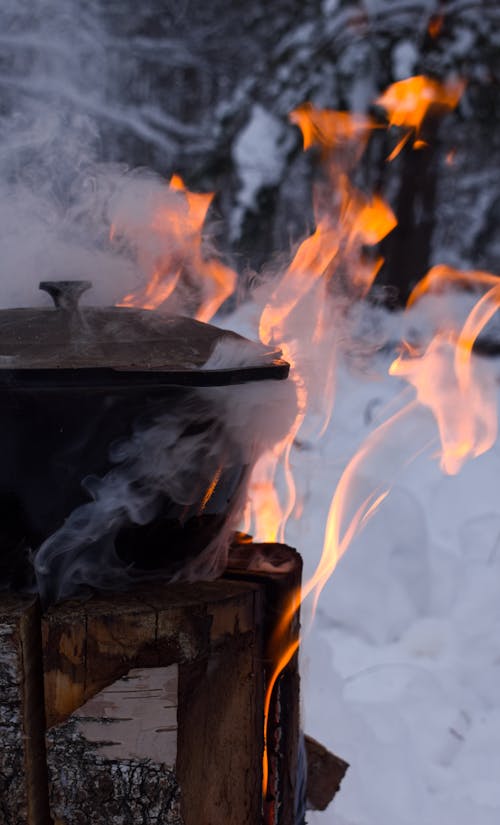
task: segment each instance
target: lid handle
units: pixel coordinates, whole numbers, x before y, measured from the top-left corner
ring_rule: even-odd
[[[92,281],[82,281],[63,280],[59,281],[41,281],[38,288],[49,294],[52,298],[56,307],[71,312],[75,312],[78,308],[78,303],[81,295],[92,287]]]

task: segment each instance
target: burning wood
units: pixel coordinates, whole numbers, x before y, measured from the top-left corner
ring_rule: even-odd
[[[264,808],[264,825],[294,825],[296,812],[295,794],[299,737],[299,683],[296,657],[282,673],[271,698],[265,730],[264,690],[274,666],[267,646],[291,590],[300,586],[301,560],[295,552],[282,545],[235,545],[224,581],[141,586],[126,594],[96,594],[84,601],[62,603],[49,609],[40,621],[34,598],[11,597],[4,606],[0,626],[4,642],[1,673],[0,720],[8,720],[0,762],[0,775],[8,792],[5,825],[47,825],[47,797],[51,816],[61,825],[74,825],[83,817],[96,823],[129,825],[144,816],[151,822],[193,825],[222,818],[227,823],[255,825],[262,817],[263,748],[266,739],[270,776]],[[44,746],[43,695],[46,721],[46,764]]]
[[[254,823],[259,817],[259,786],[262,734],[259,718],[262,673],[259,667],[262,641],[258,628],[262,620],[261,596],[255,586],[245,583],[215,582],[206,584],[147,587],[122,596],[96,597],[82,605],[70,603],[49,610],[43,621],[47,724],[47,758],[49,770],[51,812],[59,822],[74,823],[81,811],[95,822],[131,822],[147,813],[149,821],[189,825],[221,815],[229,823]]]

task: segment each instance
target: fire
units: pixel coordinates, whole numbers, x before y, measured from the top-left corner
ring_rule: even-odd
[[[428,272],[414,288],[409,297],[407,304],[407,308],[411,307],[415,304],[425,295],[429,293],[441,293],[451,285],[456,285],[465,289],[474,290],[481,287],[493,287],[498,284],[499,280],[498,276],[487,272],[474,270],[465,271],[456,269],[447,265],[440,264],[431,268]]]
[[[284,356],[292,366],[291,379],[295,385],[297,401],[297,415],[286,437],[275,445],[272,450],[265,452],[255,464],[249,484],[249,507],[247,515],[247,523],[245,527],[259,540],[269,542],[284,541],[286,524],[296,505],[296,492],[294,478],[290,463],[290,456],[293,445],[303,423],[307,404],[307,390],[299,372],[293,370],[295,363],[292,347],[283,344],[281,348]],[[281,501],[277,488],[277,474],[282,469],[287,494],[285,502]]]
[[[127,294],[118,305],[125,307],[135,307],[139,306],[145,309],[152,310],[156,309],[164,303],[174,291],[178,283],[181,273],[181,269],[179,268],[169,274],[163,268],[155,269],[149,281],[142,292],[140,297],[134,293]]]
[[[444,14],[436,14],[432,15],[429,21],[427,30],[429,35],[432,39],[436,39],[441,33],[443,28],[444,22]]]
[[[249,519],[252,518],[252,509],[255,513],[254,530],[257,536],[265,536],[266,541],[274,542],[278,540],[278,533],[280,526],[283,522],[283,509],[276,489],[275,478],[282,453],[287,446],[280,444],[271,452],[264,453],[256,463],[249,486],[249,494],[252,505],[249,512]],[[249,523],[248,529],[252,529]]]
[[[405,377],[417,390],[416,398],[371,433],[346,467],[337,486],[329,510],[321,558],[313,575],[291,599],[279,622],[271,641],[276,667],[268,684],[265,700],[266,726],[272,695],[280,674],[297,652],[298,641],[288,641],[292,624],[303,601],[313,595],[313,616],[322,589],[332,574],[339,560],[388,495],[389,489],[374,490],[356,506],[355,481],[362,472],[364,465],[376,459],[377,453],[393,441],[395,430],[399,429],[405,434],[418,405],[428,406],[435,416],[440,433],[442,470],[448,474],[456,474],[467,458],[479,456],[495,443],[497,432],[496,390],[494,377],[490,372],[472,371],[472,348],[477,337],[500,306],[500,278],[488,273],[481,273],[483,283],[495,283],[475,305],[458,335],[449,332],[436,335],[423,353],[408,345],[405,354],[393,362],[389,370],[391,375]],[[428,445],[410,443],[407,455],[402,457],[401,464],[407,467]],[[268,765],[265,753],[263,773],[265,793],[268,779]],[[428,282],[433,280],[430,272],[426,277]]]
[[[390,374],[404,377],[416,389],[418,401],[432,410],[438,426],[441,445],[441,467],[445,473],[453,475],[459,472],[465,460],[483,454],[494,444],[497,434],[497,417],[494,375],[478,365],[472,371],[473,346],[481,332],[500,306],[500,278],[492,273],[481,271],[461,271],[446,265],[437,265],[432,268],[413,290],[408,299],[407,308],[411,308],[428,293],[440,294],[452,285],[475,292],[479,289],[488,289],[474,304],[460,332],[451,328],[434,336],[424,352],[409,348],[391,365]]]
[[[496,437],[496,409],[491,405],[493,387],[486,377],[470,371],[471,343],[472,339],[468,339],[468,348],[463,349],[462,335],[458,339],[452,332],[436,335],[423,354],[408,359],[402,356],[392,363],[389,374],[404,377],[416,390],[418,403],[430,408],[434,414],[439,430],[441,446],[441,466],[444,472],[450,475],[458,473],[466,459],[480,455],[492,446]]]
[[[333,406],[335,362],[337,346],[336,320],[330,309],[332,292],[340,279],[344,290],[353,291],[358,298],[366,295],[382,263],[380,256],[368,260],[363,247],[375,245],[396,226],[396,219],[388,204],[378,195],[368,196],[353,185],[345,170],[362,152],[374,124],[369,118],[315,109],[309,104],[292,113],[291,119],[300,126],[304,137],[304,150],[316,143],[321,145],[328,179],[317,184],[314,194],[316,229],[298,248],[290,264],[271,291],[266,294],[259,325],[260,339],[267,344],[279,345],[292,367],[291,378],[295,381],[298,403],[298,414],[287,438],[254,469],[250,489],[259,493],[252,497],[253,514],[251,531],[261,540],[283,539],[286,520],[295,513],[296,495],[290,460],[292,447],[303,427],[313,402],[320,408],[323,421],[319,434],[325,432]],[[294,598],[281,620],[269,647],[275,667],[268,681],[265,700],[265,740],[267,744],[267,724],[272,697],[280,674],[298,650],[298,642],[291,638],[290,631],[302,599],[318,588],[333,566],[323,561],[314,577]],[[276,475],[279,467],[283,467],[288,493],[287,505],[280,506],[276,498]],[[263,790],[267,792],[268,764],[266,745],[263,766]],[[324,551],[334,556],[341,554],[353,531],[348,532],[340,550]],[[322,364],[322,382],[313,368]]]
[[[334,405],[335,377],[341,333],[349,305],[367,295],[382,262],[374,247],[397,225],[391,208],[378,193],[363,192],[354,185],[352,173],[375,128],[382,128],[369,116],[318,109],[307,103],[294,110],[289,118],[302,131],[304,151],[318,146],[324,170],[314,185],[315,230],[298,246],[285,269],[252,296],[259,311],[258,335],[265,345],[280,348],[289,362],[297,400],[297,414],[287,436],[256,462],[249,484],[250,497],[244,529],[263,541],[283,541],[287,519],[299,513],[292,463],[293,446],[307,433],[324,434]],[[302,600],[311,597],[314,610],[322,589],[341,558],[390,493],[387,486],[359,496],[356,485],[368,463],[374,462],[399,430],[407,451],[394,474],[430,445],[410,443],[405,434],[416,409],[423,405],[433,412],[439,433],[441,466],[447,474],[457,473],[466,459],[484,453],[496,439],[497,425],[494,385],[490,375],[473,367],[475,340],[500,304],[500,278],[487,272],[460,272],[445,264],[433,267],[411,293],[407,308],[412,309],[427,293],[443,292],[452,285],[483,292],[461,329],[442,330],[423,348],[408,347],[390,366],[390,375],[404,379],[415,389],[415,399],[378,427],[365,440],[344,471],[331,499],[321,554],[314,574],[292,597],[267,648],[275,666],[266,686],[263,773],[263,790],[266,795],[268,779],[267,726],[273,694],[282,671],[297,652],[299,643],[294,632]],[[110,237],[117,244],[122,236],[138,246],[146,231],[151,242],[138,257],[139,268],[148,276],[146,286],[124,298],[122,304],[154,308],[181,305],[184,292],[195,294],[195,317],[208,322],[236,286],[236,274],[214,257],[203,253],[203,229],[213,195],[188,192],[181,178],[174,175],[162,196],[154,203],[146,226],[131,225],[123,215],[115,218]],[[375,102],[386,110],[389,125],[406,130],[390,157],[395,157],[411,139],[416,150],[428,146],[420,133],[431,107],[444,111],[455,108],[465,86],[460,80],[443,83],[421,75],[392,84]],[[217,472],[207,488],[202,507],[207,507],[220,479]],[[439,34],[438,20],[430,36]]]
[[[201,515],[204,511],[213,495],[218,484],[219,483],[223,468],[221,464],[217,469],[204,495],[201,503],[199,509],[199,515]]]
[[[371,132],[377,125],[373,119],[365,115],[321,109],[316,109],[311,103],[305,103],[290,113],[289,117],[291,122],[300,127],[302,133],[304,151],[315,145],[319,145],[325,150],[337,149],[344,144],[348,143],[359,150],[363,148]]]
[[[311,374],[310,364],[321,362],[323,352],[329,352],[324,368],[323,392],[319,400],[324,420],[320,432],[326,429],[333,404],[334,353],[336,348],[335,320],[329,315],[330,293],[336,276],[341,270],[344,278],[360,297],[367,293],[383,261],[379,256],[370,261],[363,256],[363,247],[375,245],[395,227],[396,219],[390,208],[378,194],[370,197],[355,188],[345,173],[339,169],[337,149],[352,145],[354,150],[367,139],[367,131],[373,127],[370,119],[344,113],[327,112],[308,105],[292,113],[303,130],[306,149],[309,139],[322,142],[329,173],[327,187],[330,197],[325,197],[324,182],[317,185],[315,192],[316,230],[300,244],[290,264],[271,291],[266,294],[259,324],[259,338],[267,345],[279,346],[292,367],[291,376],[296,385],[299,412],[287,439],[255,467],[251,482],[252,498],[252,530],[259,540],[274,540],[277,535],[283,537],[286,520],[293,511],[296,501],[294,480],[290,467],[290,451],[303,424],[310,395],[311,380],[317,386],[317,381]],[[276,472],[283,465],[288,492],[288,504],[282,508],[270,490],[276,488]],[[333,199],[329,188],[333,180],[337,194]]]
[[[282,671],[296,654],[299,644],[290,632],[303,600],[312,597],[314,613],[321,592],[343,554],[389,495],[389,488],[374,490],[359,499],[355,480],[364,473],[362,468],[390,444],[398,427],[406,452],[400,463],[404,467],[430,446],[429,442],[409,443],[405,433],[418,407],[424,405],[432,410],[439,429],[441,466],[448,475],[458,472],[466,459],[482,454],[495,443],[497,428],[495,389],[491,373],[472,368],[474,342],[500,303],[500,278],[485,272],[459,272],[446,265],[434,266],[413,291],[408,302],[409,309],[427,292],[440,290],[454,283],[470,289],[488,289],[469,315],[461,330],[438,333],[423,351],[407,346],[404,354],[390,365],[390,375],[403,377],[416,389],[416,398],[376,429],[366,440],[346,468],[332,498],[325,531],[322,553],[314,574],[290,600],[269,645],[276,666],[268,682],[265,700],[266,727],[273,694]],[[260,318],[260,337],[266,343],[280,343],[300,337],[299,353],[306,340],[319,346],[312,357],[325,353],[325,333],[333,319],[325,319],[325,310],[334,282],[345,276],[356,297],[365,296],[381,264],[378,259],[366,265],[362,252],[363,245],[376,245],[397,223],[389,206],[377,195],[368,197],[353,186],[347,173],[361,153],[374,126],[370,119],[350,118],[346,113],[318,111],[308,104],[292,113],[291,119],[302,129],[305,150],[314,145],[320,145],[328,183],[335,194],[328,205],[319,185],[315,193],[316,231],[301,244],[290,265],[269,296]],[[406,127],[407,132],[393,156],[413,137],[415,150],[428,146],[418,135],[431,105],[446,110],[456,106],[465,84],[458,82],[444,85],[424,77],[416,77],[392,86],[376,101],[388,111],[390,125]],[[296,379],[300,376],[304,405],[311,402],[312,391],[306,366],[299,357],[293,362]],[[335,345],[329,355],[329,391],[333,398]],[[263,787],[266,794],[269,766],[264,752]],[[295,438],[307,419],[306,410],[293,430]],[[323,405],[330,413],[334,402],[322,396]],[[289,465],[291,439],[286,450]],[[298,317],[304,327],[297,333]],[[275,516],[284,514],[277,507]]]
[[[165,195],[153,206],[151,215],[145,227],[126,220],[116,221],[111,226],[110,240],[114,241],[121,236],[136,243],[139,249],[138,264],[143,273],[148,278],[146,285],[137,291],[124,296],[118,305],[140,307],[147,309],[169,308],[169,299],[174,305],[194,302],[193,315],[199,321],[210,321],[224,301],[235,291],[236,273],[214,257],[205,257],[202,248],[202,233],[208,210],[213,199],[213,193],[193,193],[186,188],[182,179],[177,175],[173,175]]]
[[[386,110],[390,126],[407,128],[408,132],[400,141],[387,159],[392,160],[397,156],[413,134],[417,137],[415,148],[422,148],[423,142],[418,139],[423,122],[431,107],[438,108],[442,110],[451,110],[456,107],[466,85],[461,80],[451,81],[444,84],[423,75],[418,75],[392,84],[375,102]]]

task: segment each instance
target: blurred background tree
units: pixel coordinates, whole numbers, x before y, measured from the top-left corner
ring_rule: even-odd
[[[50,108],[71,123],[86,116],[95,124],[94,139],[96,158],[132,166],[147,166],[166,176],[178,171],[190,187],[218,191],[213,210],[218,244],[229,261],[241,271],[258,269],[276,253],[285,254],[312,224],[310,191],[315,159],[302,154],[300,134],[287,120],[287,113],[306,99],[321,107],[369,112],[373,100],[390,83],[421,72],[439,79],[462,76],[468,84],[457,110],[432,125],[432,149],[419,154],[408,147],[393,164],[386,163],[388,137],[376,133],[367,148],[360,185],[383,192],[397,212],[401,226],[384,244],[386,263],[377,280],[385,299],[399,301],[431,264],[439,262],[500,272],[500,237],[496,230],[500,213],[500,91],[500,5],[494,0],[272,0],[212,0],[208,3],[193,0],[71,0],[4,0],[0,14],[0,107],[3,128],[8,119]]]

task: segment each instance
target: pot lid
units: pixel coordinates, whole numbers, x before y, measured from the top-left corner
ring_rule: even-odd
[[[182,384],[206,386],[272,378],[287,378],[289,367],[278,351],[272,351],[235,333],[183,316],[164,315],[152,310],[118,307],[79,306],[79,297],[93,285],[88,281],[51,281],[41,283],[39,287],[51,295],[55,306],[44,308],[17,308],[0,310],[0,381],[13,380],[21,375],[30,383],[38,384],[51,376],[52,381],[78,383],[84,375],[89,379],[113,379],[113,383]]]

